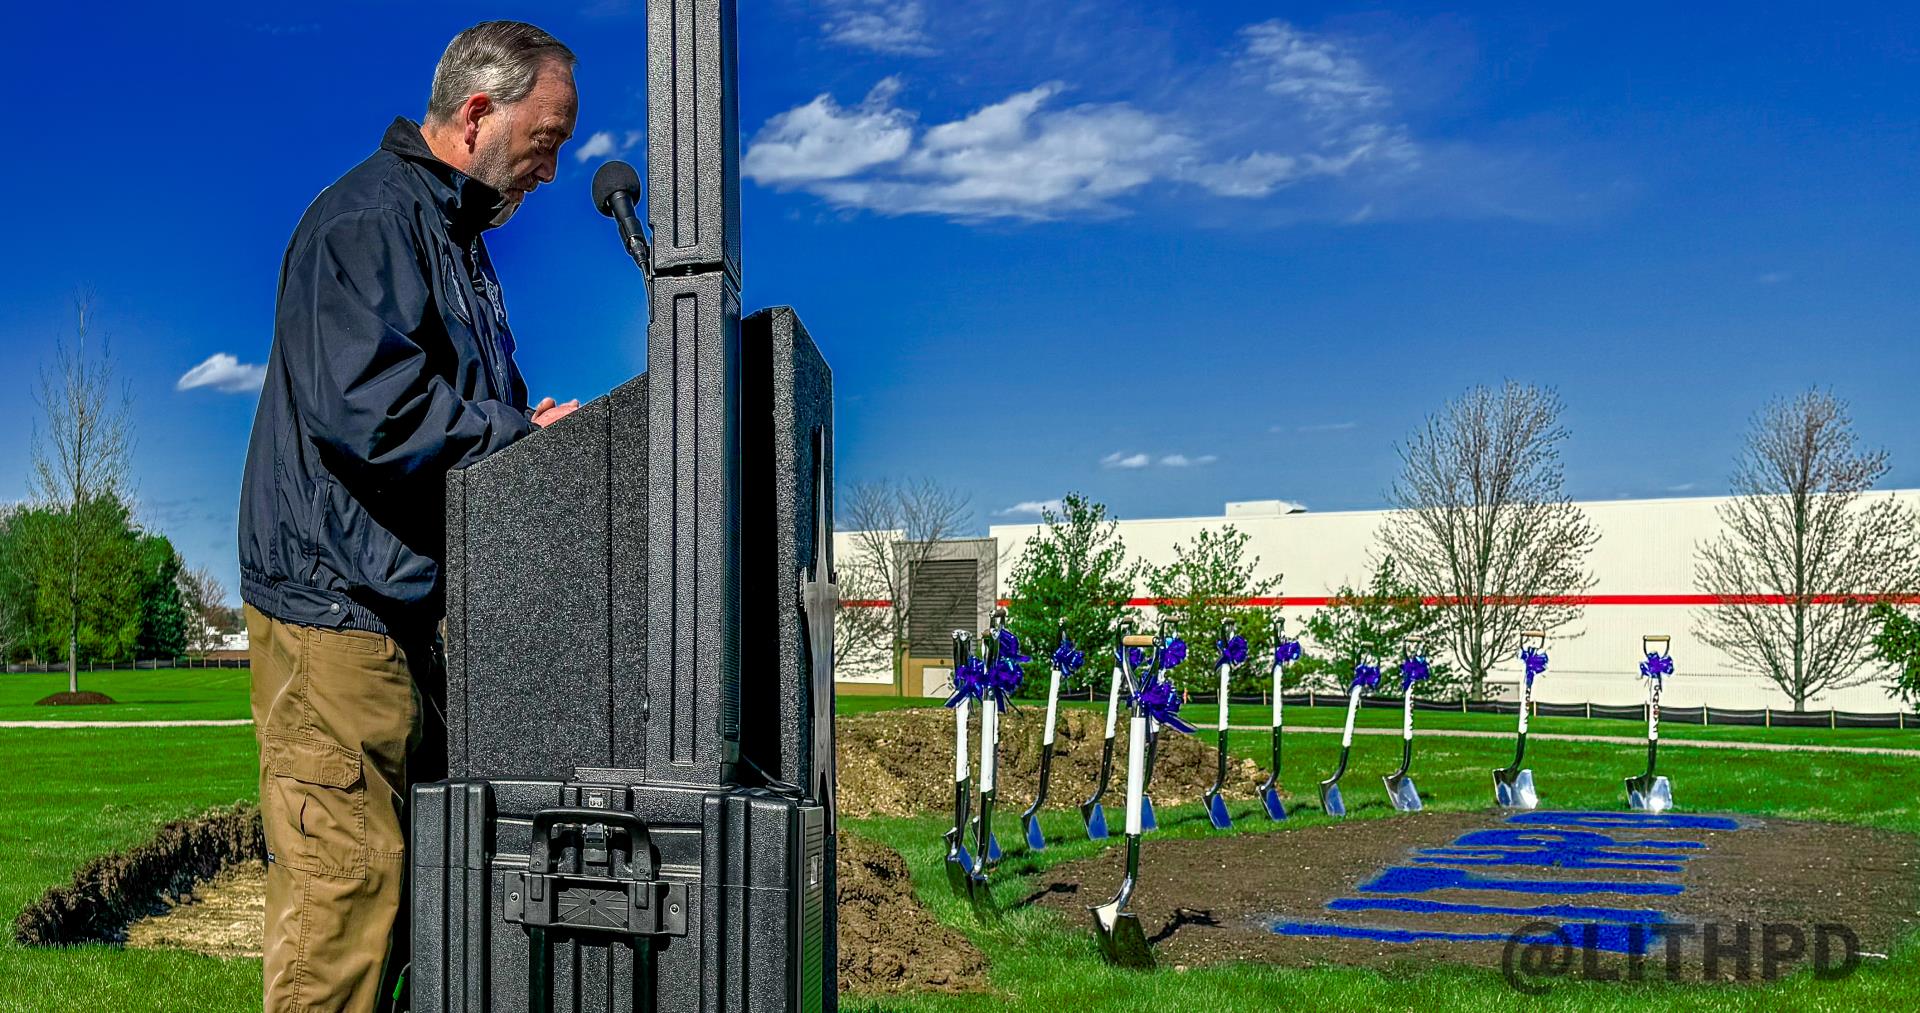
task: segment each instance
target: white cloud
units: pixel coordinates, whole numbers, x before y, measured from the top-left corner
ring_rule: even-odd
[[[1106,468],[1137,469],[1147,467],[1151,461],[1150,455],[1143,453],[1127,454],[1121,451],[1116,451],[1101,459],[1101,465]]]
[[[1184,467],[1209,465],[1217,461],[1217,455],[1207,454],[1194,457],[1176,453],[1163,456],[1159,460],[1160,465],[1168,467]]]
[[[264,381],[265,365],[240,363],[235,356],[225,353],[216,353],[184,374],[176,382],[176,389],[183,391],[207,386],[222,393],[257,393]]]
[[[921,0],[824,0],[827,18],[822,30],[830,41],[855,48],[895,55],[926,56],[936,52],[928,38],[926,28],[927,12]]]
[[[1271,94],[1295,100],[1317,115],[1338,119],[1347,119],[1385,107],[1392,94],[1349,49],[1330,39],[1306,33],[1279,19],[1244,27],[1240,33],[1246,45],[1238,65],[1256,79]]]
[[[742,163],[742,174],[759,182],[777,187],[811,184],[840,179],[902,158],[912,144],[913,115],[892,107],[891,100],[901,87],[898,77],[888,77],[875,84],[861,104],[851,109],[842,109],[829,94],[821,94],[808,103],[772,117],[757,134]]]
[[[1292,432],[1305,434],[1314,433],[1348,431],[1356,428],[1359,423],[1352,421],[1310,424],[1291,427]],[[1268,431],[1275,433],[1289,432],[1289,427],[1274,425]]]
[[[1064,506],[1061,498],[1041,501],[1023,501],[1001,510],[995,511],[995,516],[1031,516],[1038,517],[1045,513],[1050,512],[1057,515],[1063,512]]]
[[[1219,198],[1259,199],[1310,180],[1349,177],[1370,166],[1417,167],[1419,151],[1404,127],[1379,116],[1391,96],[1354,54],[1335,42],[1272,20],[1243,30],[1241,42],[1214,71],[1220,81],[1167,89],[1188,106],[1153,110],[1131,102],[1069,102],[1070,86],[1054,80],[1012,94],[951,120],[921,126],[919,112],[899,106],[900,79],[884,78],[855,108],[843,108],[828,94],[771,117],[751,139],[741,172],[763,186],[809,192],[837,206],[891,215],[930,214],[965,220],[1004,218],[1039,220],[1126,213],[1124,200],[1155,184],[1191,186]],[[876,3],[840,0],[834,10],[874,8]],[[1204,105],[1187,96],[1208,94]]]

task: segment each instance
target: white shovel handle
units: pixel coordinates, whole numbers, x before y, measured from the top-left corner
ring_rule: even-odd
[[[1282,693],[1283,689],[1283,667],[1276,663],[1272,669],[1272,727],[1277,728],[1282,727],[1283,711]]]
[[[983,698],[981,722],[981,792],[990,792],[994,791],[997,747],[997,724],[998,710],[993,700]]]
[[[1652,680],[1648,718],[1648,737],[1650,741],[1658,741],[1659,702],[1661,683],[1657,677]]]
[[[1105,729],[1105,737],[1110,740],[1114,737],[1116,729],[1118,703],[1122,680],[1121,668],[1116,664],[1112,674]]]
[[[1130,720],[1130,737],[1127,782],[1126,817],[1126,834],[1137,837],[1142,831],[1142,802],[1145,778],[1145,757],[1148,731],[1146,718],[1137,713]]]
[[[1531,699],[1531,684],[1526,684],[1523,689],[1523,696],[1520,707],[1518,728],[1521,735],[1527,734]]]
[[[1342,748],[1350,748],[1352,741],[1356,715],[1359,707],[1363,687],[1355,684],[1350,691],[1350,697],[1342,743]]]
[[[965,781],[969,776],[968,729],[970,699],[963,698],[955,709],[956,721],[955,782]]]
[[[1043,745],[1050,746],[1055,743],[1055,734],[1058,696],[1061,677],[1061,670],[1056,666],[1050,669],[1050,679],[1047,710],[1043,738]]]
[[[1413,736],[1413,700],[1411,696],[1409,687],[1407,691],[1403,691],[1403,739],[1410,740]]]
[[[1228,728],[1228,689],[1231,670],[1231,665],[1221,664],[1218,669],[1219,681],[1218,722],[1218,731],[1225,732]]]

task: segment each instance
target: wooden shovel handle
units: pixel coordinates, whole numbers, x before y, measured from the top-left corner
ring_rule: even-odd
[[[1130,635],[1123,638],[1123,645],[1130,647],[1152,647],[1155,639],[1149,635]]]

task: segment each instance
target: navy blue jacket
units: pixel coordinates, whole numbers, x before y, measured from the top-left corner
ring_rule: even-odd
[[[414,122],[400,117],[389,128],[378,150],[317,196],[301,220],[284,255],[276,306],[274,336],[245,466],[238,520],[242,599],[269,616],[298,624],[371,630],[409,639],[426,635],[443,615],[444,483],[446,474],[498,451],[534,430],[499,287],[481,236],[495,214],[501,195],[433,157]]]

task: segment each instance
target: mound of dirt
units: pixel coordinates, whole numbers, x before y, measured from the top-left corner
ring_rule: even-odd
[[[14,922],[14,938],[23,945],[57,945],[82,942],[124,941],[129,923],[163,910],[190,893],[197,882],[214,878],[226,866],[265,855],[258,807],[244,803],[225,809],[216,809],[200,817],[168,823],[152,838],[127,851],[94,858],[79,870],[70,884],[50,890],[21,913]]]
[[[938,706],[885,711],[840,718],[836,721],[838,797],[841,814],[905,816],[944,809],[953,803],[954,712]],[[1046,809],[1074,810],[1092,791],[1098,778],[1104,739],[1104,712],[1074,708],[1059,711]],[[1216,743],[1212,734],[1204,728],[1195,736],[1163,729],[1155,757],[1150,793],[1158,806],[1199,800],[1216,774]],[[1045,708],[1028,706],[1002,714],[997,785],[1002,811],[1024,809],[1037,791]],[[1227,786],[1236,798],[1251,798],[1265,774],[1253,761],[1228,758]],[[1124,717],[1115,740],[1114,770],[1106,796],[1110,805],[1123,799],[1128,744]],[[978,718],[969,732],[970,762],[978,779]]]
[[[962,935],[937,923],[913,895],[906,864],[897,851],[844,833],[838,835],[838,969],[840,990],[879,993],[914,991],[964,992],[984,987],[986,957]]]
[[[48,696],[36,701],[36,706],[91,705],[106,704],[116,704],[115,700],[105,694],[89,691],[68,692],[63,691]]]

